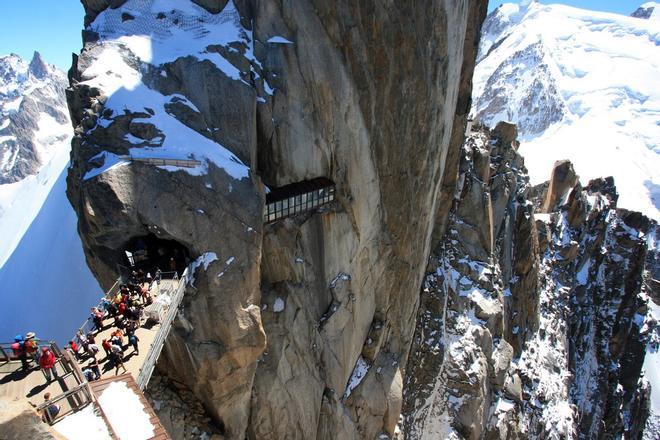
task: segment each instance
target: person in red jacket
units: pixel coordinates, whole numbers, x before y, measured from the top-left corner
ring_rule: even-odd
[[[52,381],[52,375],[56,378],[58,377],[57,372],[55,366],[57,359],[53,352],[47,347],[42,347],[42,354],[39,361],[40,367],[41,367],[48,382]]]
[[[79,347],[77,343],[73,340],[70,340],[68,350],[74,355],[75,359],[80,360],[81,357],[79,351]]]
[[[102,346],[106,354],[106,357],[110,357],[111,351],[111,344],[107,339],[103,339],[102,344]]]

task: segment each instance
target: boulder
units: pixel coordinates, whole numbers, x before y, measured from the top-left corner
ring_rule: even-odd
[[[518,131],[516,124],[504,121],[500,121],[491,132],[491,136],[495,139],[500,141],[503,145],[512,145],[517,142]]]

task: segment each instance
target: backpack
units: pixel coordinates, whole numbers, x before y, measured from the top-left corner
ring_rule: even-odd
[[[15,342],[11,344],[11,348],[16,356],[19,356],[23,354],[23,350],[24,346],[22,343],[18,342]]]
[[[88,382],[91,381],[93,381],[94,377],[94,373],[89,369],[85,369],[84,371],[83,369],[83,373]]]

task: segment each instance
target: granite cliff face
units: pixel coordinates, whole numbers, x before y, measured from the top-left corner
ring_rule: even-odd
[[[483,131],[473,132],[464,145],[459,178],[447,232],[433,252],[422,289],[418,320],[404,387],[404,430],[407,438],[617,438],[641,438],[649,411],[649,385],[642,372],[647,344],[654,343],[655,322],[649,310],[658,300],[658,273],[657,224],[638,213],[616,208],[617,194],[612,178],[593,180],[583,189],[569,162],[557,162],[550,183],[531,188],[522,159],[516,151],[515,127],[501,122],[493,132]],[[643,435],[651,439],[658,433],[650,423]]]
[[[486,1],[435,2],[424,9],[413,2],[302,2],[297,4],[249,1],[82,0],[86,10],[85,45],[70,72],[71,87],[67,93],[75,134],[68,184],[69,197],[76,211],[89,265],[104,285],[111,284],[123,251],[133,237],[151,237],[176,241],[196,264],[194,286],[190,287],[160,364],[161,370],[186,386],[212,416],[219,434],[227,438],[388,438],[394,435],[401,411],[404,368],[415,328],[419,289],[432,243],[442,237],[456,180],[480,27],[486,13]],[[319,176],[330,178],[337,184],[337,201],[320,211],[262,226],[265,185],[274,187]],[[149,158],[190,159],[187,167],[152,165]]]

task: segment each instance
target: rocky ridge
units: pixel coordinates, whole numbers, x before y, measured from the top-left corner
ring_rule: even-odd
[[[313,2],[294,5],[248,1],[199,0],[194,2],[85,0],[85,45],[70,72],[71,87],[67,92],[75,133],[68,183],[69,197],[79,216],[79,228],[90,267],[104,285],[110,284],[128,238],[148,236],[177,241],[196,262],[194,286],[190,286],[158,368],[189,388],[215,422],[220,436],[230,438],[388,438],[394,435],[401,409],[403,372],[414,329],[417,294],[433,239],[440,236],[449,211],[446,188],[453,188],[467,115],[480,26],[486,11],[486,1],[435,2],[431,8],[416,8],[414,2]],[[337,184],[337,202],[321,211],[263,226],[264,183],[274,187],[319,176],[330,178]],[[196,161],[193,167],[156,166],[128,160],[125,156],[185,158]]]
[[[657,249],[649,245],[657,234],[657,224],[640,214],[616,208],[617,194],[611,178],[595,180],[583,188],[569,162],[557,163],[550,184],[535,188],[530,187],[522,159],[515,149],[515,136],[503,135],[504,122],[491,133],[486,130],[473,133],[464,144],[459,182],[447,232],[432,254],[422,291],[416,333],[408,364],[404,392],[404,438],[566,438],[641,437],[648,414],[649,390],[642,373],[643,360],[655,323],[648,309],[652,297],[657,300]],[[645,435],[652,439],[651,425]]]
[[[660,5],[656,2],[647,2],[643,4],[631,14],[632,17],[644,19],[648,19],[660,17],[660,14],[658,14],[658,10],[660,10]]]
[[[0,57],[0,185],[19,181],[30,175],[34,175],[55,153],[53,149],[61,144],[68,136],[69,121],[64,92],[67,85],[66,76],[54,66],[47,64],[38,52],[35,52],[32,60],[28,63],[16,54]]]

